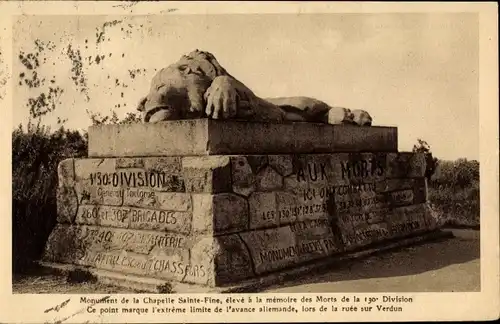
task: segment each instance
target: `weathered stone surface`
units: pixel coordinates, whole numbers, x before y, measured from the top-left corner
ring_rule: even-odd
[[[303,195],[299,195],[285,192],[276,192],[277,206],[278,214],[281,224],[296,220],[300,221],[318,219],[327,218],[328,210],[326,196],[321,196],[317,193],[315,188],[303,192]]]
[[[376,182],[376,187],[375,191],[378,192],[384,192],[400,190],[409,189],[414,188],[416,179],[387,179],[380,181]]]
[[[346,231],[354,229],[360,225],[369,224],[374,224],[384,222],[386,217],[390,212],[388,208],[384,208],[386,209],[374,210],[370,212],[353,214],[349,213],[339,214],[338,217],[340,226],[344,227]]]
[[[74,185],[75,177],[75,173],[74,160],[75,159],[71,158],[70,159],[66,159],[62,161],[58,164],[58,184],[59,186],[63,186],[70,187]]]
[[[427,201],[428,188],[427,187],[427,180],[424,178],[418,178],[420,179],[415,179],[415,184],[413,188],[414,198],[414,204],[419,204],[423,203]]]
[[[233,282],[249,278],[255,275],[253,270],[251,257],[248,250],[244,244],[241,238],[238,234],[218,237],[217,239],[221,247],[221,252],[215,256],[215,261],[216,285]]]
[[[230,154],[269,154],[351,152],[375,151],[386,152],[397,152],[397,128],[391,127],[360,127],[341,125],[332,125],[308,123],[289,123],[283,124],[251,123],[223,120],[199,119],[195,120],[168,121],[160,123],[92,126],[89,130],[89,157],[123,157],[146,156],[181,156]]]
[[[67,263],[74,263],[78,260],[83,257],[86,247],[83,241],[79,240],[77,235],[78,227],[65,224],[60,224],[55,227],[50,234],[46,244],[42,260],[47,261]]]
[[[81,205],[77,212],[76,223],[80,224],[93,225],[128,228],[133,229],[144,229],[162,231],[169,231],[177,233],[189,234],[191,230],[191,222],[192,214],[189,212],[181,212],[160,210],[143,208],[120,206],[88,205]]]
[[[390,192],[390,204],[393,206],[399,206],[410,205],[414,203],[414,194],[413,189],[405,189],[407,190],[402,190]]]
[[[169,191],[180,192],[185,191],[184,184],[180,170],[181,165],[180,158],[172,157],[174,158],[154,158],[132,159],[116,159],[112,158],[100,159],[79,159],[75,160],[75,176],[76,184],[85,184],[96,188],[101,186],[102,189],[115,190],[122,188],[147,188],[154,189],[158,191]],[[136,166],[133,168],[123,168],[127,165]],[[137,167],[144,164],[142,168]]]
[[[388,228],[387,223],[379,223],[375,224],[361,224],[358,226],[353,227],[352,232],[344,232],[343,235],[344,244],[346,245],[346,249],[357,247],[370,244],[381,241],[386,239],[391,238],[391,232]]]
[[[414,219],[410,221],[398,223],[394,223],[390,224],[390,228],[389,229],[390,233],[393,238],[406,236],[412,234],[413,234],[427,230],[424,217],[420,219]]]
[[[211,286],[232,282],[251,277],[255,275],[252,268],[252,262],[248,251],[238,234],[232,234],[215,237],[206,237],[197,242],[191,251],[191,262],[195,264],[206,264],[207,273],[209,278],[204,284]]]
[[[231,192],[231,165],[230,158],[225,156],[210,156],[208,157],[186,157],[182,159],[183,174],[185,179],[187,192],[204,192],[208,193]]]
[[[291,193],[285,192],[276,192],[276,202],[279,220],[279,224],[282,225],[288,224],[296,221],[299,215],[298,208],[299,203],[296,201],[298,200],[297,195]]]
[[[136,168],[141,169],[145,168],[144,158],[117,158],[116,161],[116,168]]]
[[[91,266],[102,269],[158,278],[189,283],[206,283],[208,279],[208,275],[206,271],[205,265],[195,264],[191,263],[190,260],[179,255],[165,256],[158,255],[153,256],[123,251],[98,252],[94,251],[88,251],[77,263],[83,265]]]
[[[151,231],[121,229],[108,227],[79,225],[74,225],[58,224],[54,230],[58,236],[50,236],[49,241],[50,253],[60,255],[67,253],[68,247],[57,243],[61,239],[65,242],[69,242],[72,240],[78,244],[70,243],[74,245],[70,252],[76,256],[72,261],[78,260],[78,256],[82,256],[87,251],[101,252],[122,250],[145,254],[156,253],[160,250],[164,253],[170,252],[170,254],[184,254],[189,256],[189,249],[192,245],[191,239],[183,235],[172,233],[166,233]]]
[[[191,195],[187,193],[167,192],[160,192],[152,190],[140,190],[127,188],[123,192],[123,205],[127,206],[152,208],[170,211],[191,211],[192,209]]]
[[[278,226],[279,222],[279,216],[277,211],[276,200],[276,193],[272,192],[267,193],[263,192],[255,192],[248,198],[249,210],[249,225],[250,229]]]
[[[278,174],[275,170],[270,167],[266,167],[260,171],[257,175],[255,180],[257,191],[273,191],[281,189],[283,186],[283,180],[282,176]]]
[[[232,180],[232,190],[236,193],[247,197],[256,190],[256,181],[255,176],[251,167],[246,157],[242,156],[241,156],[231,158]]]
[[[266,155],[250,155],[246,156],[246,159],[251,168],[253,173],[256,174],[263,168],[268,164],[268,156]]]
[[[146,156],[159,156],[206,155],[208,150],[208,142],[210,139],[208,136],[208,120],[184,120],[186,121],[165,122],[153,124],[142,124],[142,123],[122,125],[111,125],[93,126],[89,128],[89,157],[123,157]]]
[[[63,186],[58,186],[57,191],[57,222],[62,223],[73,223],[76,217],[79,205],[78,196],[76,192],[73,187]]]
[[[182,170],[183,164],[183,158],[175,156],[168,156],[164,157],[141,158],[144,164],[144,169],[151,172],[161,172],[171,174],[180,174]]]
[[[269,165],[275,170],[282,176],[284,177],[288,176],[293,173],[293,168],[292,159],[291,155],[269,155],[268,160],[269,158]]]
[[[403,152],[399,153],[393,153],[387,154],[387,178],[415,178],[424,177],[425,173],[426,165],[425,155],[422,153],[416,153]]]
[[[193,231],[200,233],[219,234],[233,232],[240,232],[248,229],[249,217],[247,201],[243,198],[234,194],[226,193],[220,194],[192,194],[193,204]]]
[[[87,159],[75,159],[74,164],[74,169],[75,179],[77,182],[83,180],[92,180],[92,184],[103,185],[111,185],[113,180],[109,178],[110,173],[112,175],[116,170],[116,159],[110,159],[100,158],[94,159],[91,158]],[[91,176],[99,174],[99,179],[97,179],[97,176],[93,177]],[[104,180],[104,175],[107,177]]]
[[[334,245],[333,237],[325,234],[316,236],[312,235],[300,235],[292,230],[290,226],[284,226],[284,227],[246,232],[240,234],[243,240],[249,248],[255,267],[255,273],[260,274],[270,271],[284,268],[296,264],[328,255],[328,250],[326,250],[325,245],[329,246]]]
[[[75,184],[74,189],[78,197],[79,204],[91,204],[102,205],[119,206],[123,205],[124,195],[124,189],[118,187],[108,186],[101,186],[91,185],[91,180],[80,180]]]

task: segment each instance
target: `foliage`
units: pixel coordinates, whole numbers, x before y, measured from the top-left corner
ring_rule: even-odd
[[[87,156],[88,135],[77,131],[65,129],[63,125],[65,121],[60,121],[60,127],[55,131],[51,131],[48,127],[41,125],[40,121],[35,123],[30,121],[25,130],[20,124],[12,133],[12,166],[13,222],[13,267],[18,268],[40,257],[48,237],[56,222],[56,193],[58,177],[57,172],[58,163],[67,158],[79,158]],[[110,116],[88,113],[93,125],[110,124],[121,124],[132,123],[140,121],[139,116],[133,113],[128,113],[123,119],[119,119],[115,111]]]
[[[128,112],[124,118],[120,120],[118,116],[114,110],[110,116],[104,116],[99,113],[92,113],[87,110],[87,113],[91,119],[92,125],[117,124],[125,124],[136,123],[141,122],[141,118],[139,114]]]
[[[448,219],[447,223],[451,225],[470,226],[479,227],[480,202],[479,162],[474,160],[459,159],[455,161],[439,161],[439,165],[429,184],[429,199],[440,212]]]
[[[429,200],[440,213],[444,215],[449,225],[479,226],[480,204],[479,173],[479,162],[475,160],[468,161],[462,158],[455,161],[451,161],[439,160],[432,156],[431,147],[426,141],[419,138],[413,148],[413,152],[425,153],[427,166],[426,171],[429,187]]]
[[[29,122],[25,131],[20,125],[12,133],[12,177],[13,225],[13,266],[16,267],[31,259],[37,259],[41,253],[46,240],[55,223],[56,211],[57,165],[61,160],[71,157],[82,157],[86,155],[87,149],[87,143],[83,135],[77,131],[67,130],[62,126],[54,132],[39,123]]]

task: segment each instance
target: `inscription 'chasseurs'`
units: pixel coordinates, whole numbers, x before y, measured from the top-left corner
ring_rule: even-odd
[[[131,269],[135,269],[142,273],[149,274],[156,274],[162,277],[166,275],[188,276],[192,277],[203,278],[207,276],[207,273],[203,265],[197,265],[174,260],[155,258],[147,258],[143,257],[139,258],[132,256],[103,253],[97,253],[95,254],[89,254],[85,256],[82,263],[106,268],[123,267]]]

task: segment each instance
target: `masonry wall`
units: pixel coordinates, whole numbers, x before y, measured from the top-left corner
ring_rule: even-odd
[[[69,159],[59,165],[58,224],[49,238],[44,257],[47,261],[76,264],[120,272],[212,286],[233,282],[304,263],[378,242],[434,229],[436,224],[426,205],[425,159],[422,154],[404,153],[332,153],[328,154],[270,155],[221,155],[198,157],[169,157]]]

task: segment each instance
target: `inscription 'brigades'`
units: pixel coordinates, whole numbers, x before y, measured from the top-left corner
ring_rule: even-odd
[[[176,213],[169,211],[156,210],[141,208],[128,208],[124,207],[118,208],[113,208],[101,206],[82,206],[81,213],[82,218],[87,219],[101,219],[121,222],[125,222],[129,220],[133,223],[140,222],[149,222],[171,224],[176,224],[177,222]]]
[[[121,172],[105,173],[98,172],[90,174],[90,184],[100,186],[127,187],[145,187],[162,188],[166,186],[171,179],[166,173],[162,172],[134,171],[135,172],[125,171],[119,171]],[[173,179],[176,176],[172,176]]]

